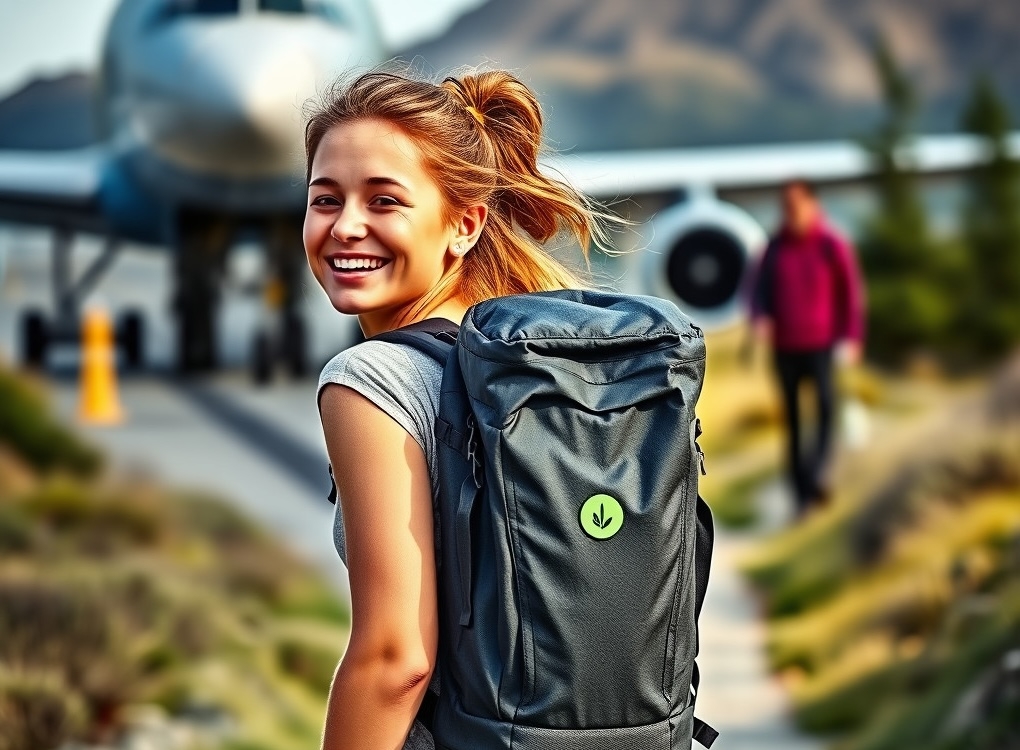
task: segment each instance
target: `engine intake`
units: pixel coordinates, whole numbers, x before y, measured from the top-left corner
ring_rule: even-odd
[[[742,291],[755,266],[754,259],[763,249],[767,239],[765,232],[755,219],[736,206],[705,195],[669,208],[657,215],[649,224],[650,237],[644,255],[643,292],[660,296],[673,301],[703,327],[718,328],[735,322],[741,314]]]

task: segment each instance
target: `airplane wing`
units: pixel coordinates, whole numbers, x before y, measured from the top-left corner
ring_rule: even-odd
[[[40,226],[57,227],[104,234],[108,229],[100,208],[100,190],[106,158],[105,150],[96,146],[82,149],[51,151],[0,151],[0,221]]]
[[[860,145],[851,141],[653,150],[625,152],[598,152],[555,155],[542,161],[546,169],[561,176],[583,193],[604,198],[663,192],[683,188],[731,189],[775,186],[794,178],[803,178],[819,183],[852,181],[868,177],[874,170],[870,156]],[[962,134],[917,137],[899,156],[916,171],[927,173],[953,173],[971,168],[987,158],[987,146],[976,137]],[[1020,132],[1009,139],[1010,153],[1020,157]]]

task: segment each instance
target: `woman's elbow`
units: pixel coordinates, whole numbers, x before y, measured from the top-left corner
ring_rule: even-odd
[[[407,664],[400,667],[396,667],[392,677],[393,690],[392,695],[394,703],[415,702],[425,693],[431,680],[434,666],[424,664]]]
[[[435,666],[435,659],[422,651],[414,652],[392,649],[376,649],[368,653],[357,653],[349,650],[344,659],[356,672],[360,673],[363,687],[370,685],[374,686],[378,700],[382,703],[394,706],[417,702],[425,692],[431,679]]]

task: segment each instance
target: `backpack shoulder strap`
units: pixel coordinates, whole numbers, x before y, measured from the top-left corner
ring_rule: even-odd
[[[386,342],[404,345],[426,354],[440,365],[444,367],[451,348],[456,342],[459,326],[451,321],[441,318],[430,318],[399,328],[376,335],[367,340]]]

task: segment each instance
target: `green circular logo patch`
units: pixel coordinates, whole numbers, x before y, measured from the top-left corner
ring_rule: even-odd
[[[585,501],[581,508],[579,518],[582,529],[591,537],[598,540],[606,540],[617,534],[622,527],[624,520],[624,512],[622,507],[616,499],[606,494],[596,494]]]

